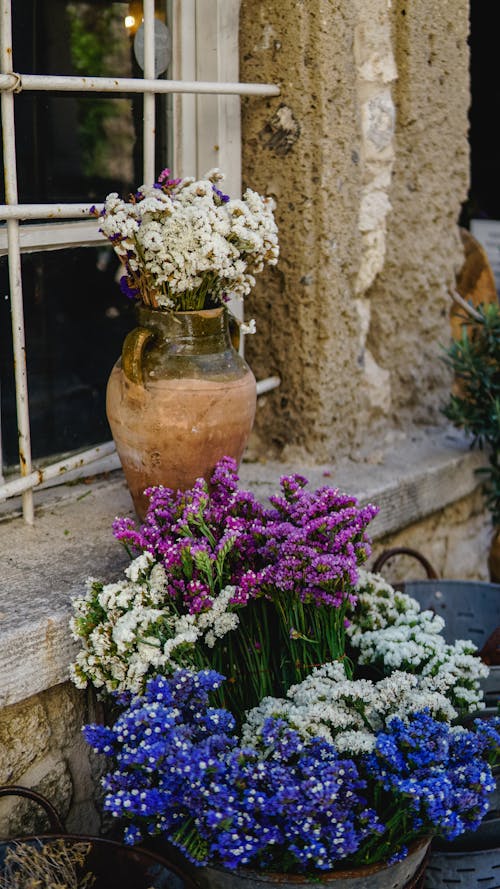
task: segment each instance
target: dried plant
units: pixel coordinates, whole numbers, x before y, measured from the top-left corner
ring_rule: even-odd
[[[37,846],[30,843],[21,841],[13,843],[6,852],[3,872],[0,876],[0,889],[88,889],[95,884],[95,876],[91,873],[80,875],[91,847],[90,843],[67,843],[62,837],[53,841]]]

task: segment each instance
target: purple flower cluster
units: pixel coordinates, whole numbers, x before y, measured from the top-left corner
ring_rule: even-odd
[[[358,580],[357,568],[370,554],[371,550],[365,532],[367,525],[380,510],[371,504],[360,508],[355,499],[334,489],[326,486],[312,492],[306,490],[307,480],[298,474],[281,479],[281,494],[269,497],[272,507],[265,512],[262,533],[258,553],[263,566],[253,578],[244,577],[242,584],[250,594],[272,594],[274,590],[297,596],[302,602],[339,608]]]
[[[134,698],[112,727],[92,725],[83,728],[87,742],[97,751],[112,758],[114,767],[105,777],[105,809],[126,822],[125,841],[132,844],[157,834],[177,846],[195,864],[215,863],[230,869],[247,865],[273,870],[311,873],[354,863],[398,860],[406,854],[406,846],[417,837],[439,834],[451,838],[476,825],[485,813],[493,783],[486,753],[491,744],[482,736],[482,723],[478,723],[476,732],[454,729],[431,718],[428,713],[419,713],[406,723],[394,718],[386,730],[378,734],[375,753],[351,758],[341,757],[333,745],[318,737],[305,741],[283,720],[268,718],[253,747],[239,747],[232,714],[209,706],[210,694],[220,686],[223,676],[209,669],[195,674],[181,669],[170,678],[159,677],[149,680],[145,696]],[[495,732],[498,747],[498,725],[487,730]]]
[[[208,663],[230,679],[220,700],[239,718],[266,695],[280,696],[307,675],[313,667],[345,654],[345,618],[348,605],[353,602],[359,566],[371,552],[365,528],[379,510],[371,504],[360,508],[355,499],[327,486],[308,492],[306,479],[299,475],[281,478],[279,493],[270,497],[270,505],[264,507],[251,492],[238,489],[237,463],[226,456],[219,461],[209,483],[199,478],[190,490],[176,492],[164,487],[148,488],[149,506],[144,522],[138,529],[130,518],[116,518],[112,532],[134,556],[148,550],[167,570],[168,593],[179,613],[197,613],[212,609],[216,595],[227,586],[234,587],[229,607],[238,612],[239,626],[211,651]]]
[[[212,607],[212,594],[230,583],[238,587],[249,566],[258,561],[257,546],[265,510],[250,492],[237,490],[236,462],[230,458],[223,458],[217,465],[211,480],[211,490],[204,479],[198,479],[190,490],[177,492],[165,487],[148,488],[145,492],[149,499],[149,507],[143,524],[138,530],[131,518],[116,518],[113,524],[113,535],[125,545],[132,556],[148,550],[163,565],[168,573],[170,593],[190,614]],[[248,597],[236,592],[234,604],[246,604]]]
[[[232,584],[236,586],[233,604],[245,605],[250,598],[283,594],[304,602],[338,608],[346,601],[357,581],[357,566],[370,555],[370,546],[365,530],[379,510],[372,504],[360,508],[355,499],[332,488],[324,487],[314,492],[306,491],[307,480],[299,475],[281,478],[281,493],[270,498],[271,507],[262,506],[251,492],[238,489],[237,465],[232,458],[224,457],[217,465],[209,485],[199,478],[191,490],[183,492],[160,487],[147,489],[149,508],[143,525],[138,530],[130,518],[117,518],[113,526],[114,536],[136,554],[147,550],[163,563],[171,579],[171,593],[180,597],[191,612],[210,605],[210,596],[216,584]],[[192,582],[197,584],[197,596],[192,596]]]

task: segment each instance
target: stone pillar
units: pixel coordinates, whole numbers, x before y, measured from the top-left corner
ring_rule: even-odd
[[[455,287],[455,279],[464,259],[458,224],[462,204],[467,198],[469,175],[468,114],[470,104],[468,31],[469,27],[468,3],[463,0],[444,0],[437,5],[430,0],[408,2],[393,0],[391,10],[394,51],[398,75],[394,88],[396,112],[396,149],[390,196],[392,208],[388,228],[386,259],[383,270],[370,290],[371,318],[368,346],[378,363],[390,372],[393,421],[401,425],[443,422],[440,409],[448,397],[451,383],[449,371],[442,362],[443,350],[451,337],[449,291]]]
[[[246,301],[245,315],[257,319],[257,335],[247,338],[246,354],[258,378],[276,373],[283,380],[279,389],[259,402],[256,430],[266,448],[273,446],[292,459],[301,449],[327,459],[330,444],[345,435],[338,427],[347,424],[356,411],[356,381],[361,378],[358,337],[359,319],[351,292],[360,264],[361,246],[358,218],[363,180],[360,164],[360,120],[353,49],[355,12],[350,2],[343,7],[328,0],[272,0],[268,2],[242,1],[240,29],[241,79],[279,83],[282,95],[268,100],[243,99],[243,184],[276,196],[281,253],[278,269],[266,273]]]
[[[362,447],[376,433],[383,437],[391,427],[439,420],[438,402],[446,393],[450,378],[439,360],[439,342],[449,339],[447,294],[461,259],[457,220],[467,189],[467,135],[468,77],[466,36],[467,0],[447,0],[436,9],[430,0],[412,0],[410,11],[401,0],[242,0],[240,22],[241,80],[279,83],[282,95],[268,99],[242,100],[243,184],[276,196],[281,252],[278,268],[264,272],[246,303],[245,317],[257,319],[257,335],[246,339],[246,355],[258,378],[276,374],[283,380],[279,389],[260,399],[255,428],[255,452],[290,459],[332,460]]]

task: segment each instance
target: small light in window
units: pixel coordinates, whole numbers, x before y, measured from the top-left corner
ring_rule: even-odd
[[[125,27],[129,29],[133,28],[135,24],[135,17],[132,15],[127,15],[124,20]]]

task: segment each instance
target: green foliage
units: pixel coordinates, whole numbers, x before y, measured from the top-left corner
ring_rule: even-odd
[[[478,318],[466,317],[461,338],[453,342],[447,351],[445,362],[455,371],[456,387],[442,413],[457,427],[461,428],[473,437],[472,445],[489,448],[489,465],[477,471],[484,476],[484,488],[487,505],[491,512],[494,525],[500,527],[500,308],[497,303],[478,307]]]
[[[108,76],[113,72],[110,63],[110,49],[116,40],[114,29],[116,14],[112,7],[105,9],[99,9],[91,4],[69,3],[67,10],[70,27],[70,41],[72,62],[76,73],[88,76]],[[106,134],[104,128],[106,121],[118,114],[116,100],[92,96],[78,99],[79,134],[82,146],[84,171],[87,176],[102,176],[106,139]]]

